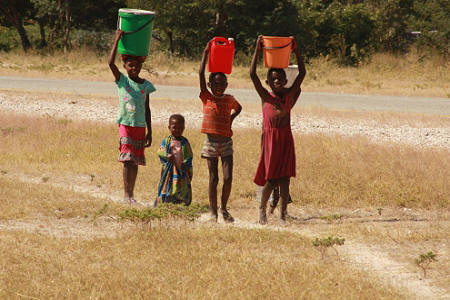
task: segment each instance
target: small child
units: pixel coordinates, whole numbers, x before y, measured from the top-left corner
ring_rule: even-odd
[[[156,90],[153,84],[139,76],[145,57],[139,57],[128,55],[122,55],[123,66],[126,71],[128,76],[123,75],[119,70],[115,63],[115,59],[118,43],[123,33],[119,28],[116,32],[115,39],[109,58],[109,66],[114,76],[115,82],[118,86],[119,102],[119,110],[117,122],[119,124],[120,144],[119,151],[120,149],[119,161],[123,163],[124,202],[130,204],[138,204],[134,197],[134,190],[138,169],[138,165],[145,165],[145,161],[144,148],[150,146],[152,142],[152,137],[151,116],[149,104],[149,94]]]
[[[160,146],[158,153],[162,166],[161,173],[161,177],[158,188],[158,196],[154,204],[155,207],[158,202],[169,203],[183,203],[187,206],[191,204],[192,199],[191,182],[193,175],[193,167],[192,163],[193,155],[189,141],[182,135],[185,128],[185,120],[183,116],[179,114],[172,114],[169,119],[169,127],[170,135],[164,138]]]
[[[262,36],[258,36],[256,46],[250,69],[250,76],[257,92],[261,99],[263,114],[263,142],[261,156],[254,181],[257,185],[264,186],[262,193],[261,202],[259,210],[259,224],[267,224],[266,206],[271,193],[275,186],[279,185],[281,202],[280,213],[280,218],[283,224],[286,220],[289,193],[290,177],[295,177],[295,152],[293,139],[290,122],[290,111],[297,101],[301,91],[300,87],[306,73],[304,63],[294,39],[293,40],[292,48],[297,58],[299,73],[290,88],[285,87],[287,80],[285,71],[282,69],[269,69],[266,82],[273,92],[268,92],[262,85],[260,80],[257,75],[256,70],[258,59],[262,46]]]
[[[205,47],[199,72],[200,86],[201,91],[199,96],[203,104],[203,119],[201,132],[206,134],[206,139],[203,147],[201,156],[207,160],[209,175],[209,200],[211,212],[211,221],[217,222],[218,214],[217,201],[218,169],[218,163],[219,157],[221,157],[223,173],[223,183],[221,199],[221,211],[224,221],[229,223],[234,222],[234,219],[227,210],[227,204],[231,190],[232,184],[233,160],[233,143],[231,138],[233,134],[231,129],[233,121],[239,114],[242,108],[232,95],[224,94],[228,84],[226,74],[219,72],[210,74],[208,85],[212,92],[208,92],[205,76],[205,68],[210,46],[210,41],[206,47]]]

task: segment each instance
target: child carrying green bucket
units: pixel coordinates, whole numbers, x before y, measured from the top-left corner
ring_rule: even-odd
[[[108,62],[118,88],[119,100],[119,108],[117,121],[119,129],[120,143],[119,149],[120,153],[118,160],[123,163],[124,202],[130,204],[138,204],[134,197],[134,188],[138,171],[138,165],[145,165],[146,163],[144,152],[145,147],[149,147],[152,142],[152,138],[151,115],[149,103],[149,94],[156,90],[152,83],[147,80],[140,77],[139,76],[145,56],[122,55],[123,66],[127,74],[127,76],[120,72],[115,63],[115,58],[119,41],[124,32],[118,28],[115,35],[115,39]]]

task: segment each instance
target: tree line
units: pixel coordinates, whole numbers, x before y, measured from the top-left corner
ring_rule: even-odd
[[[446,0],[235,0],[99,0],[95,1],[81,0],[0,0],[0,33],[11,28],[20,38],[20,44],[25,51],[31,48],[59,48],[69,52],[72,47],[82,44],[93,47],[109,46],[112,32],[116,28],[118,9],[124,7],[145,9],[155,11],[156,15],[152,35],[159,43],[160,50],[184,57],[197,57],[201,52],[206,42],[214,36],[234,37],[238,52],[248,55],[258,35],[293,35],[307,58],[323,55],[331,55],[344,64],[358,65],[375,52],[405,53],[413,45],[422,49],[426,49],[448,58],[450,53],[450,1]],[[34,42],[30,42],[28,30],[24,28],[33,28],[37,33]],[[9,50],[13,47],[0,38],[0,50]]]

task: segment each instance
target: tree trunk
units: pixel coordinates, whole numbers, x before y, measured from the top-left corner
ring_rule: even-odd
[[[43,48],[48,45],[47,44],[45,36],[45,31],[44,24],[41,20],[37,20],[38,24],[39,24],[40,34],[41,39],[39,45],[40,48]]]
[[[63,44],[63,48],[65,53],[69,51],[70,49],[70,41],[69,36],[70,38],[71,19],[70,0],[58,0],[59,24],[59,28],[62,32]]]
[[[27,51],[31,46],[31,44],[29,40],[26,32],[23,25],[23,17],[19,11],[18,11],[14,5],[14,1],[6,0],[8,1],[2,1],[2,5],[0,5],[0,9],[9,21],[13,24],[17,31],[21,39],[22,47],[24,51]]]
[[[173,35],[172,31],[168,31],[167,33],[169,40],[169,49],[172,54],[174,53],[173,42]]]
[[[70,49],[71,48],[69,36],[70,36],[71,22],[71,15],[70,4],[70,0],[66,0],[65,3],[65,15],[64,34],[64,52],[68,52]]]

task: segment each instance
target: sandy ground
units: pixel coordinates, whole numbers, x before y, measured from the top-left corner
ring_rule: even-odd
[[[399,209],[389,209],[379,216],[368,209],[356,210],[342,210],[342,217],[337,224],[331,224],[323,220],[319,216],[328,213],[315,208],[290,207],[290,218],[287,226],[278,225],[277,219],[277,211],[273,216],[269,216],[269,225],[263,226],[256,223],[256,205],[244,205],[230,209],[235,217],[234,224],[226,224],[220,217],[217,224],[210,223],[208,214],[204,214],[196,221],[188,225],[194,227],[203,226],[226,229],[232,227],[248,229],[280,231],[293,233],[311,239],[328,236],[331,228],[335,228],[347,224],[361,224],[365,223],[380,227],[388,225],[390,231],[395,232],[396,228],[404,227],[411,223],[419,223],[426,227],[428,222],[438,222],[445,227],[450,228],[450,217],[449,212],[429,212],[423,210]],[[347,264],[354,268],[366,271],[368,275],[382,284],[392,286],[406,294],[408,299],[450,299],[450,289],[435,281],[437,276],[423,277],[420,270],[407,260],[397,254],[405,250],[403,245],[396,243],[387,244],[367,243],[345,234],[345,229],[340,229],[345,237],[345,244],[336,248],[334,252],[330,250],[325,258],[329,264],[342,263]],[[139,228],[135,224],[119,222],[118,216],[110,216],[106,213],[94,219],[78,217],[69,219],[52,217],[36,216],[13,220],[0,220],[0,231],[23,231],[48,235],[60,238],[90,239],[101,238],[114,238],[125,232]],[[8,172],[0,176],[26,183],[40,184],[81,193],[86,193],[91,196],[109,201],[121,202],[120,191],[103,191],[90,184],[89,175],[82,176],[74,174],[60,174],[53,176],[54,180],[42,183],[42,174],[37,173]],[[445,266],[450,264],[449,251],[450,237],[439,242],[439,259]],[[419,251],[420,247],[415,247],[413,251],[408,248],[408,252]]]
[[[429,278],[423,278],[420,271],[413,264],[398,255],[407,246],[397,243],[387,245],[367,243],[349,235],[346,239],[345,245],[338,248],[339,256],[333,259],[365,271],[376,280],[404,291],[412,299],[450,299],[450,289],[439,284],[439,275]],[[390,121],[382,122],[349,118],[338,118],[326,115],[303,115],[298,111],[293,111],[292,127],[295,132],[318,134],[336,134],[346,136],[364,136],[376,143],[401,143],[421,147],[441,148],[450,150],[450,127],[447,120],[437,126],[428,126],[426,122],[412,126]],[[112,97],[92,97],[62,93],[49,95],[36,93],[32,94],[21,91],[4,91],[0,92],[0,111],[38,116],[48,116],[113,123],[116,112],[116,99]],[[61,219],[35,216],[27,219],[0,221],[0,231],[13,230],[36,232],[59,237],[82,238],[103,238],[114,237],[124,231],[135,229],[134,225],[118,223],[115,216],[100,216],[96,222],[83,218],[69,219]],[[366,222],[374,226],[383,226],[388,223],[391,229],[419,223],[426,227],[429,222],[439,222],[445,228],[449,228],[450,212],[398,211],[384,212],[382,218],[366,211],[342,211],[344,216],[342,224]],[[52,176],[59,179],[43,183],[41,174],[24,173],[17,171],[0,175],[7,178],[35,184],[48,185],[64,190],[76,191],[109,201],[119,202],[121,198],[121,191],[102,190],[90,184],[89,177],[75,174]],[[272,225],[264,226],[266,230],[285,231],[311,238],[328,234],[331,227],[318,217],[326,213],[316,208],[312,209],[293,206],[289,213],[293,216],[288,226],[278,226],[273,218],[269,220]],[[231,225],[225,224],[221,220],[215,225],[205,222],[205,215],[191,226],[213,226],[227,228],[231,226],[250,229],[260,229],[264,227],[256,224],[256,204],[250,207],[232,207],[237,222]],[[168,115],[180,111],[180,102],[166,99],[152,102],[152,118],[154,123],[166,124]],[[236,119],[235,128],[260,128],[261,117],[257,107],[250,107]],[[182,110],[190,127],[200,127],[201,111],[197,105],[182,105]],[[437,242],[438,249],[443,249],[439,254],[440,261],[446,266],[450,266],[449,253],[450,237]],[[414,251],[422,250],[421,245],[416,245]]]

